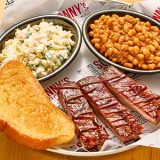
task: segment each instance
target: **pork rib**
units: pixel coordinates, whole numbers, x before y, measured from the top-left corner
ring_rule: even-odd
[[[96,116],[93,111],[90,107],[88,103],[80,89],[76,83],[72,82],[60,86],[58,90],[58,96],[61,103],[67,114],[71,116],[76,127],[77,136],[80,140],[81,143],[83,147],[89,150],[96,149],[94,150],[99,150],[102,146],[105,141],[109,138],[109,136],[105,129],[99,123]]]
[[[111,93],[115,94],[118,99],[123,103],[127,105],[132,109],[133,109],[141,114],[141,115],[154,124],[158,124],[160,120],[160,96],[153,93],[144,85],[140,84],[123,73],[119,71],[119,70],[112,66],[110,66],[102,73],[101,78],[103,79],[104,83],[110,91]]]
[[[139,139],[139,134],[142,132],[143,128],[141,125],[139,125],[135,118],[131,115],[129,111],[118,102],[115,97],[111,94],[103,83],[101,79],[97,77],[90,76],[80,80],[77,84],[78,84],[86,97],[91,104],[96,113],[97,113],[104,123],[107,126],[111,129],[113,133],[117,135],[122,142],[125,143],[130,142],[130,141]]]

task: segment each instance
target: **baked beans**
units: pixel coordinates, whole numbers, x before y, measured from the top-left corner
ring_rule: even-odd
[[[150,25],[152,24],[148,21],[144,22],[139,19],[129,15],[124,15],[126,16],[121,17],[115,14],[111,16],[107,15],[103,15],[98,19],[93,22],[95,23],[90,24],[90,29],[89,34],[91,42],[95,47],[98,51],[110,60],[114,62],[122,65],[129,68],[141,69],[146,70],[150,70],[159,69],[160,67],[160,29],[156,26]]]

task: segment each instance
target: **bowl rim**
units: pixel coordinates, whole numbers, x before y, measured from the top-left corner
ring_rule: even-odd
[[[35,21],[42,19],[59,19],[66,22],[67,23],[71,25],[75,28],[75,31],[77,35],[77,43],[74,50],[71,55],[61,66],[51,73],[41,78],[37,79],[40,82],[45,81],[51,78],[56,75],[67,67],[75,58],[79,52],[81,46],[82,40],[82,36],[80,28],[78,24],[73,20],[67,17],[56,14],[47,14],[43,15],[40,15],[25,19],[15,24],[8,29],[1,35],[0,36],[0,43],[2,43],[8,34],[9,34],[16,29],[22,26]]]
[[[115,13],[115,14],[118,13],[122,13],[131,15],[136,16],[140,18],[144,18],[148,20],[149,22],[153,23],[157,26],[160,27],[160,23],[155,20],[152,18],[148,16],[138,12],[123,10],[114,9],[112,10],[108,10],[104,9],[106,10],[102,10],[91,14],[87,17],[83,23],[82,28],[83,40],[84,38],[85,43],[89,49],[94,55],[102,60],[107,63],[116,67],[125,71],[131,72],[134,73],[143,73],[147,74],[156,73],[160,72],[160,69],[152,70],[141,70],[128,68],[121,65],[113,62],[108,59],[98,52],[95,48],[91,43],[88,37],[87,28],[87,26],[91,19],[95,17],[96,16],[104,14]]]

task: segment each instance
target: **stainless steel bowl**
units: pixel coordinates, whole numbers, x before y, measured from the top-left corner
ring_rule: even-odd
[[[0,50],[2,50],[5,42],[6,41],[9,39],[12,39],[15,35],[15,31],[17,28],[21,29],[25,28],[28,24],[34,25],[38,24],[43,20],[47,22],[52,22],[56,25],[60,25],[64,28],[63,29],[71,31],[73,35],[72,38],[76,43],[75,44],[72,48],[71,52],[68,59],[57,69],[51,73],[46,76],[43,77],[37,80],[42,81],[44,81],[54,76],[60,72],[68,66],[74,59],[77,55],[79,51],[81,45],[82,39],[82,37],[80,29],[77,23],[73,21],[73,20],[66,17],[65,17],[58,15],[41,15],[43,16],[38,16],[31,18],[25,20],[15,25],[6,31],[0,38]]]
[[[99,58],[105,62],[118,68],[129,72],[138,73],[155,73],[160,72],[160,69],[154,70],[147,70],[131,69],[120,65],[111,61],[98,52],[95,48],[90,41],[88,34],[89,30],[89,26],[94,20],[99,18],[100,16],[104,14],[105,15],[109,15],[116,14],[120,16],[123,16],[127,14],[132,16],[134,17],[138,17],[142,20],[144,21],[148,21],[153,25],[160,27],[160,23],[159,23],[150,17],[147,16],[137,12],[122,10],[104,10],[94,13],[87,17],[83,24],[82,30],[83,36],[83,38],[86,44],[92,53]]]

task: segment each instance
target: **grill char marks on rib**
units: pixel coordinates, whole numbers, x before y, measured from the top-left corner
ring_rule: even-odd
[[[83,147],[89,150],[93,150],[91,149],[97,150],[101,149],[101,148],[103,144],[109,137],[108,133],[106,131],[100,124],[98,121],[96,116],[93,111],[90,107],[88,103],[80,89],[76,83],[72,82],[60,86],[58,90],[58,96],[61,103],[67,114],[71,116],[73,121],[75,124],[76,128],[77,136],[80,140],[81,143]]]
[[[85,95],[95,111],[99,116],[105,124],[107,126],[112,130],[114,134],[116,134],[123,143],[126,143],[133,140],[139,139],[139,135],[142,131],[143,128],[138,123],[135,119],[126,108],[121,105],[116,99],[108,90],[100,78],[96,77],[89,76],[80,80],[77,84],[79,85],[84,94]]]
[[[115,94],[118,99],[123,103],[127,105],[132,109],[133,109],[138,112],[148,120],[153,123],[156,124],[158,124],[160,120],[160,96],[153,93],[144,85],[140,84],[115,68],[111,66],[112,67],[109,67],[102,73],[101,78],[103,79],[104,83],[111,92]]]

